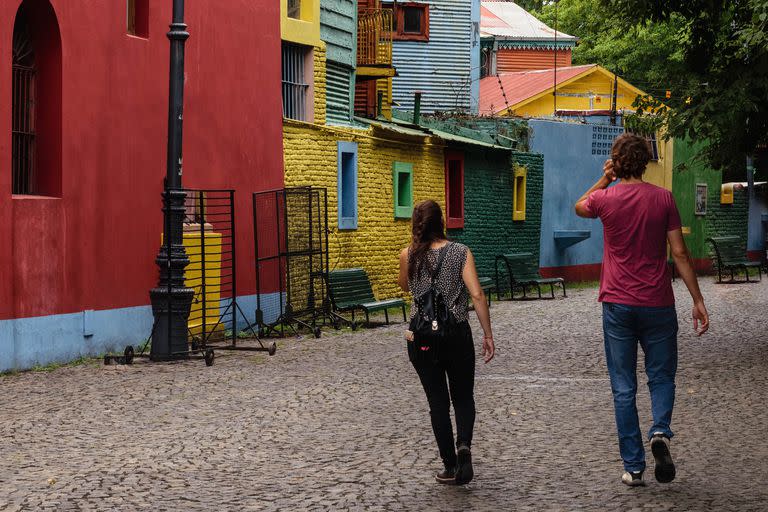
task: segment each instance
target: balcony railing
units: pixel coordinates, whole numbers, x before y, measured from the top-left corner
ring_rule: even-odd
[[[392,43],[393,13],[392,9],[376,9],[361,12],[358,17],[358,51],[357,62],[358,66],[367,66],[388,67],[392,66]]]

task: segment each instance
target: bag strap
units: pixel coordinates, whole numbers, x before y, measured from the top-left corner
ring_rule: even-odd
[[[438,277],[448,248],[453,242],[449,242],[440,249],[436,266],[434,271],[431,277],[431,284],[433,288]]]

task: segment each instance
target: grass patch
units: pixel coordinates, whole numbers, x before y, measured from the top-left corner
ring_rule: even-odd
[[[599,281],[580,281],[576,282],[566,282],[566,290],[577,289],[586,289],[597,288],[599,285]]]
[[[55,362],[45,365],[40,365],[38,364],[27,370],[9,370],[0,372],[0,377],[6,377],[28,372],[43,372],[45,373],[52,372],[61,368],[66,368],[86,365],[89,366],[99,366],[104,356],[100,355],[101,356],[84,356],[68,362]]]

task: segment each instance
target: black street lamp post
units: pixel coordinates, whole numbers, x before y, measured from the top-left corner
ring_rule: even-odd
[[[184,0],[173,0],[173,19],[167,36],[170,41],[170,75],[167,160],[167,171],[163,196],[164,200],[164,241],[156,258],[156,262],[160,270],[158,286],[150,291],[154,320],[150,358],[154,360],[167,360],[184,357],[187,351],[187,337],[188,319],[194,291],[185,286],[185,268],[189,262],[183,244],[183,221],[185,214],[185,193],[182,188],[182,138],[183,116],[184,62],[185,43],[189,36],[184,21]]]

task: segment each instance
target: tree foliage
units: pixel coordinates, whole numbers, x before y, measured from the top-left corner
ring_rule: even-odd
[[[678,71],[667,75],[671,97],[644,98],[637,102],[639,117],[634,121],[640,124],[649,122],[664,125],[669,136],[684,137],[702,142],[710,163],[717,168],[743,165],[745,155],[753,155],[758,148],[768,143],[768,0],[674,0],[658,1],[636,0],[599,0],[602,8],[610,12],[621,30],[633,30],[637,27],[651,27],[672,22],[683,24],[685,37],[679,38],[680,64]]]
[[[679,42],[687,37],[686,25],[678,16],[651,24],[635,24],[631,26],[624,26],[621,20],[602,7],[600,0],[560,0],[556,5],[552,2],[547,3],[536,15],[551,27],[557,26],[559,31],[578,37],[579,41],[573,53],[573,64],[588,64],[597,63],[620,76],[651,95],[664,95],[669,85],[669,76],[681,72],[683,56]]]

